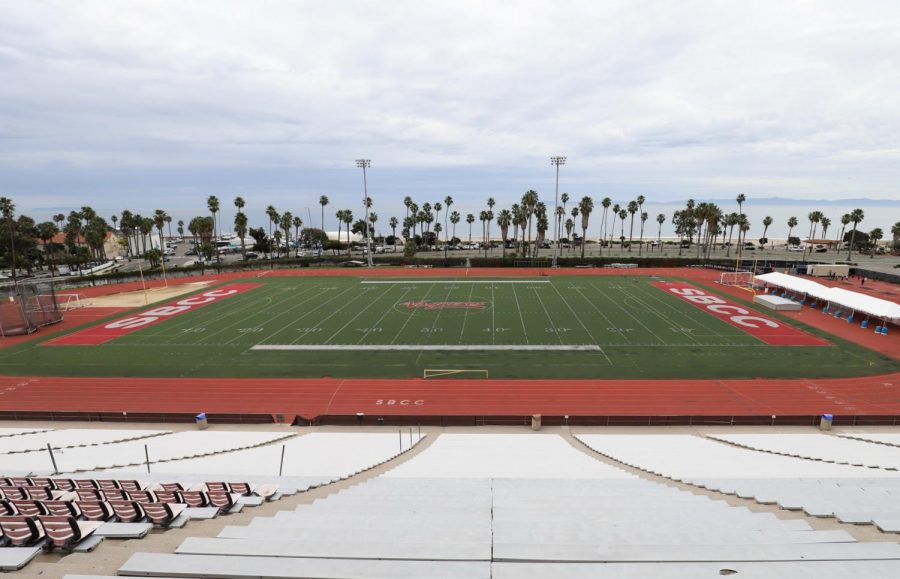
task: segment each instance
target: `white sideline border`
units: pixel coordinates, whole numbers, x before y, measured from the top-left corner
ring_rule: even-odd
[[[345,351],[349,350],[364,351],[601,351],[600,346],[588,344],[580,345],[537,345],[533,344],[505,345],[467,345],[445,344],[414,345],[388,344],[379,345],[373,344],[366,345],[354,344],[261,344],[250,347],[251,351]]]
[[[551,283],[550,280],[472,280],[468,279],[454,280],[431,280],[423,279],[421,280],[398,280],[394,281],[388,280],[362,280],[360,284],[415,284],[419,285],[436,284],[458,284],[462,283],[475,284],[537,284],[535,283],[546,284]]]

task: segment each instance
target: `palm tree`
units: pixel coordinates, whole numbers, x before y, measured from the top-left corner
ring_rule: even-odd
[[[217,233],[218,229],[217,214],[220,208],[219,201],[217,197],[213,195],[208,197],[207,201],[208,209],[212,215],[213,219],[213,237],[215,238],[219,237]],[[216,256],[217,262],[221,260],[216,250]]]
[[[242,258],[246,261],[246,251],[244,238],[247,236],[248,220],[246,214],[240,211],[235,214],[234,223],[234,231],[241,240],[241,246]]]
[[[645,223],[648,218],[648,212],[642,212],[640,217],[641,223],[640,231],[639,252],[639,256],[643,255],[642,254],[643,236]]]
[[[827,239],[827,231],[831,224],[831,219],[822,215],[820,222],[822,227],[822,235],[823,239]]]
[[[848,250],[847,260],[849,260],[850,256],[855,240],[855,234],[857,230],[858,225],[864,218],[864,213],[862,209],[858,208],[853,210],[850,214],[850,220],[853,224],[853,229],[851,234],[851,238]]]
[[[842,226],[840,233],[837,240],[839,244],[843,239],[844,233],[846,226],[850,223],[851,219],[850,214],[844,214],[840,219]]]
[[[163,239],[163,229],[165,225],[166,221],[165,220],[168,216],[164,210],[157,209],[154,213],[153,221],[156,228],[157,228],[160,242],[160,249],[162,252],[164,248]]]
[[[739,215],[733,212],[725,216],[725,225],[729,231],[727,244],[727,248],[726,257],[730,257],[730,251],[732,244],[733,230],[735,226],[739,224],[740,220]]]
[[[408,218],[410,215],[411,206],[413,203],[412,197],[407,196],[405,197],[404,198],[403,203],[406,209],[406,216],[404,217]],[[414,210],[413,213],[415,213]]]
[[[450,211],[450,209],[454,202],[453,198],[449,195],[444,198],[445,210],[445,217],[444,224],[445,238],[451,232],[448,226],[448,222]],[[445,240],[449,243],[452,238]],[[445,258],[446,256],[446,249],[445,251]]]
[[[565,223],[565,227],[567,238],[570,242],[568,244],[570,248],[572,244],[571,236],[575,225],[573,219],[566,219]],[[601,244],[601,254],[602,252],[602,242]]]
[[[812,242],[814,238],[816,229],[817,226],[823,216],[822,212],[818,211],[813,211],[808,214],[808,219],[810,220],[811,226],[809,237],[809,243],[807,243],[809,252],[811,256],[813,243]]]
[[[624,234],[624,221],[627,217],[627,212],[625,209],[621,209],[619,213],[619,217],[621,221],[620,242],[620,247],[624,242],[625,237]]]
[[[512,219],[512,213],[507,209],[503,209],[499,212],[498,219],[498,225],[500,228],[503,247],[503,252],[502,257],[505,258],[506,248],[508,236],[508,232]]]
[[[743,204],[746,200],[746,196],[742,193],[737,196],[736,201],[739,205],[739,209],[738,213],[742,215],[742,206]]]
[[[443,208],[442,204],[439,202],[434,203],[434,210],[436,215],[435,218],[438,223],[440,223],[440,213]],[[436,235],[436,245],[440,246],[440,240],[439,235]],[[446,214],[445,217],[446,219]]]
[[[6,224],[9,229],[9,243],[10,253],[12,257],[12,266],[10,270],[12,274],[13,283],[16,283],[16,244],[15,223],[12,221],[16,211],[16,205],[9,197],[0,197],[0,212],[6,220]]]
[[[570,212],[573,222],[573,228],[575,222],[578,218],[580,212],[578,206],[573,206]],[[601,241],[601,256],[602,254],[602,239]],[[584,239],[582,239],[582,244],[584,243]],[[574,245],[574,243],[570,243],[570,245]]]
[[[579,203],[578,209],[581,216],[582,239],[581,256],[583,260],[585,255],[586,243],[586,233],[589,223],[589,219],[594,207],[594,203],[591,197],[587,196],[584,196]],[[602,247],[601,249],[601,255],[602,253]]]
[[[285,247],[287,255],[289,258],[290,240],[290,232],[293,222],[293,214],[289,211],[285,211],[280,217],[280,224],[281,228],[284,232]]]
[[[604,211],[602,219],[601,228],[602,229],[601,236],[601,252],[602,250],[603,240],[605,240],[608,226],[607,211],[610,207],[613,201],[608,197],[604,197],[601,202],[601,207],[602,205]]]
[[[184,221],[180,219],[177,223],[178,226],[177,229],[182,241],[184,240]]]
[[[300,241],[300,235],[299,233],[300,229],[303,225],[303,220],[298,217],[294,217],[292,223],[295,229],[295,240],[297,243],[297,250],[295,253],[295,257],[299,257]]]
[[[479,219],[482,224],[482,244],[485,251],[485,258],[487,255],[487,249],[485,246],[487,242],[486,224],[487,220],[487,211],[483,210],[479,214]]]
[[[392,236],[394,239],[393,246],[395,252],[396,250],[396,229],[399,223],[396,217],[392,216],[389,220],[389,225],[392,231]]]
[[[351,240],[350,236],[351,230],[351,226],[353,219],[353,215],[352,210],[348,209],[344,213],[344,224],[346,225],[348,240],[348,257],[351,253]]]
[[[634,216],[638,209],[638,204],[635,200],[628,203],[627,210],[631,217],[630,224],[630,228],[629,243],[628,252],[632,251],[631,247],[633,239],[633,228]]]
[[[618,204],[612,204],[612,218],[613,220],[617,218],[621,210],[621,206]],[[612,248],[614,232],[614,224],[613,222],[612,231],[610,237],[610,249]],[[607,227],[608,229],[608,224]]]
[[[661,236],[661,229],[666,220],[665,214],[659,213],[656,219],[659,225],[658,232],[658,243],[660,252],[662,251]]]
[[[570,198],[568,193],[563,192],[560,197],[560,201],[562,202],[562,211],[557,211],[557,244],[559,243],[559,239],[562,234],[562,221],[565,216],[566,212],[566,205]]]
[[[765,241],[768,242],[767,237],[767,231],[770,226],[773,222],[773,218],[770,216],[766,216],[763,220],[762,222],[764,226],[764,232],[762,238],[767,240]]]
[[[166,224],[167,224],[169,236],[168,236],[171,241],[172,237],[171,228],[172,217],[168,215],[166,215],[165,220]]]
[[[788,238],[788,244],[790,244],[791,233],[793,228],[797,226],[799,223],[798,218],[794,216],[790,217],[787,223],[789,227]]]
[[[272,235],[272,227],[274,222],[275,224],[278,220],[278,213],[276,209],[273,205],[268,205],[265,212],[269,220],[268,236],[271,241]],[[271,257],[271,243],[269,243],[270,249],[269,253]]]
[[[111,219],[113,225],[113,229],[116,229],[116,225],[118,220],[118,217],[114,214],[113,214],[110,219]]]
[[[642,212],[642,206],[645,201],[645,197],[643,195],[639,195],[636,199],[636,201],[638,205],[638,214],[639,216]]]
[[[341,241],[341,233],[342,225],[344,221],[344,210],[339,210],[335,212],[335,216],[338,222],[337,240],[338,244],[338,251],[339,249],[339,245]]]
[[[473,214],[469,213],[470,214],[467,214],[466,220],[469,225],[469,240],[468,242],[470,246],[472,242],[472,240],[471,242],[472,230],[472,224],[473,224],[475,220],[475,216]]]
[[[540,247],[543,245],[549,225],[546,204],[540,201],[535,207],[536,227],[537,232],[535,245],[534,256],[536,259],[538,256]]]
[[[319,199],[319,203],[321,207],[321,221],[320,225],[323,232],[325,231],[324,224],[324,213],[325,207],[329,204],[329,200],[327,196],[321,195]],[[339,224],[339,230],[340,228],[340,222]]]
[[[896,251],[900,246],[900,222],[896,222],[891,228],[892,240],[892,245],[891,247],[892,251]]]
[[[521,207],[524,212],[528,226],[528,239],[526,247],[528,252],[523,251],[523,255],[533,254],[531,247],[531,229],[533,216],[535,208],[539,200],[539,196],[537,192],[533,190],[528,190],[523,196],[521,200]]]
[[[451,240],[456,238],[455,231],[455,227],[459,222],[461,217],[458,211],[453,211],[450,215],[450,222],[453,226]]]
[[[490,241],[490,227],[494,217],[492,210],[496,203],[493,197],[489,197],[487,201],[488,209],[488,213],[487,234],[491,252],[493,251],[493,247]]]
[[[869,235],[869,239],[871,243],[871,252],[870,257],[874,258],[875,253],[877,246],[877,242],[883,238],[883,232],[881,228],[876,228],[871,231]]]

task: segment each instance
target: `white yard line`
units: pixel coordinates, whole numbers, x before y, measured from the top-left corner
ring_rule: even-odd
[[[536,296],[542,308],[550,323],[554,333],[557,337],[561,345],[563,342],[561,335],[558,328],[553,321],[552,317],[549,313],[537,289],[534,289],[535,296]]]
[[[513,293],[523,330],[523,334],[527,345],[529,342],[528,335],[524,320],[524,319],[515,288],[513,285]]]
[[[409,323],[415,316],[415,310],[411,310],[407,318],[404,322],[400,329],[395,333],[395,335],[391,341],[391,344],[394,344],[399,337],[403,332]],[[435,286],[432,284],[421,299],[423,302],[435,287]]]
[[[552,284],[552,286],[568,309],[574,318],[575,318],[585,331],[594,344],[599,344],[598,340],[594,337],[588,328],[563,295],[555,284]],[[614,365],[612,361],[602,348],[600,350],[606,359],[610,366]]]
[[[325,294],[329,290],[322,290],[308,297],[284,310],[280,311],[275,315],[268,318],[263,322],[257,327],[264,327],[273,320],[279,319],[283,319],[285,315],[308,302],[316,299]],[[226,343],[231,343],[240,338],[241,334],[238,335],[228,340]],[[265,341],[284,329],[284,327],[267,337],[262,341]],[[319,289],[322,287],[317,285],[314,288]]]
[[[349,306],[365,295],[365,292],[359,292],[358,294],[338,308],[333,310],[330,314],[320,320],[309,329],[321,328],[322,324],[345,310]],[[313,331],[302,332],[302,334],[290,342],[293,344],[299,342],[308,336],[314,333]],[[316,308],[317,311],[320,308]]]
[[[318,309],[336,299],[354,287],[353,285],[349,285],[346,289],[338,293],[334,296],[310,310],[298,318],[293,319],[283,326],[262,339],[261,342],[265,342],[283,331],[308,315],[318,310]],[[326,292],[330,290],[323,290],[322,294]],[[278,317],[282,317],[280,313]]]
[[[357,344],[361,344],[368,336],[374,328],[379,327],[382,321],[391,313],[395,311],[396,304],[390,304],[380,318],[373,324],[368,327],[362,337],[358,340]],[[410,288],[405,288],[401,296],[401,301],[410,290]]]
[[[303,296],[319,287],[318,285],[313,285],[305,289],[297,295],[291,295],[281,300],[271,302],[270,304],[241,318],[237,321],[230,324],[210,334],[205,334],[199,342],[202,342],[214,336],[224,332],[241,324],[246,320],[251,319],[272,309],[280,306],[284,303]],[[297,306],[292,306],[286,310],[279,311],[278,317]],[[283,291],[287,289],[290,294],[290,288],[279,288]]]
[[[458,341],[458,344],[462,344],[462,340],[467,320],[469,310],[467,307],[464,312],[464,318],[462,324]],[[471,302],[475,287],[477,287],[473,284],[472,284],[468,298],[468,301]]]
[[[359,311],[345,324],[325,340],[324,343],[327,344],[336,336],[342,332],[360,316],[379,301],[393,289],[393,286],[388,288],[385,292],[380,295],[375,299],[370,301],[364,308]]]
[[[629,316],[653,336],[662,343],[666,343],[666,340],[663,339],[654,332],[626,308],[621,305],[614,299],[607,297],[605,293],[593,284],[590,284],[591,286],[607,299],[608,299],[627,315]]]
[[[600,347],[594,344],[568,345],[520,345],[457,345],[435,344],[408,345],[404,344],[388,344],[378,345],[372,344],[358,345],[336,344],[261,344],[249,348],[254,351],[394,351],[601,351]]]

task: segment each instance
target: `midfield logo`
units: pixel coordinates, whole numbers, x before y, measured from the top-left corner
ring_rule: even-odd
[[[456,301],[438,302],[423,301],[409,301],[399,304],[409,309],[440,310],[445,309],[484,309],[486,306],[485,302],[460,302]]]

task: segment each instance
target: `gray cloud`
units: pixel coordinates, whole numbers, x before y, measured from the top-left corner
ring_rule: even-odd
[[[417,1],[376,2],[68,1],[0,2],[0,189],[23,209],[90,204],[105,212],[165,208],[188,215],[200,211],[208,194],[246,196],[253,206],[277,205],[306,207],[324,192],[338,205],[358,204],[360,179],[351,161],[361,155],[373,158],[372,190],[382,211],[399,213],[402,195],[454,196],[461,211],[478,210],[488,194],[507,204],[529,187],[549,193],[553,185],[548,155],[562,153],[571,159],[563,172],[564,190],[623,200],[636,191],[661,202],[693,197],[780,196],[807,199],[854,197],[898,198],[900,70],[894,60],[900,52],[900,4],[888,1],[839,2],[702,0],[689,1],[533,2]]]

